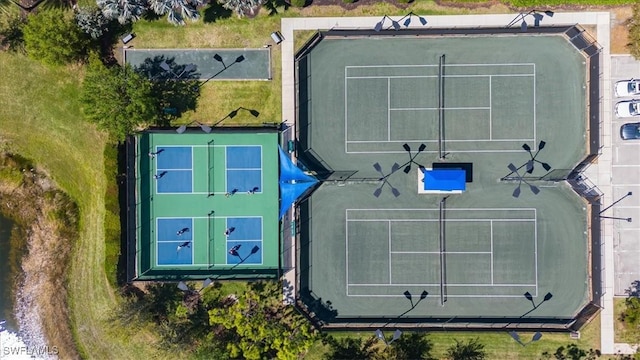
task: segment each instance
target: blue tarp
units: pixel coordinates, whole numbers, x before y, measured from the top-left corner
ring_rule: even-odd
[[[283,150],[279,146],[279,154],[280,172],[279,176],[280,196],[280,207],[279,218],[281,219],[294,202],[310,188],[314,186],[318,181],[312,176],[306,174],[294,164]]]
[[[466,189],[465,174],[465,170],[461,169],[438,169],[428,170],[424,169],[424,190],[433,190],[450,191],[459,190],[463,191]]]

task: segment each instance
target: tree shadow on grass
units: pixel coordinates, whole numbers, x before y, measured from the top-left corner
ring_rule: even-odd
[[[222,4],[215,0],[211,0],[208,7],[204,10],[204,14],[203,21],[206,23],[213,23],[220,19],[225,19],[231,17],[232,11],[229,9],[224,8]]]
[[[143,63],[136,67],[135,71],[146,76],[151,80],[152,86],[152,91],[157,101],[156,105],[158,115],[157,126],[169,126],[171,121],[176,117],[180,117],[183,112],[191,110],[195,110],[200,93],[200,85],[198,80],[200,77],[197,67],[193,64],[179,64],[175,62],[175,58],[170,58],[163,56],[157,56],[145,59]]]

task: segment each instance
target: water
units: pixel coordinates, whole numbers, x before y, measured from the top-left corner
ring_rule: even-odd
[[[16,299],[12,298],[12,287],[16,286],[15,282],[19,275],[20,269],[19,265],[22,249],[11,249],[11,235],[14,223],[0,214],[0,360],[43,359],[56,359],[57,349],[47,347],[42,333],[38,310],[33,308],[30,287],[23,286],[15,292]],[[21,246],[20,242],[16,241],[13,246]],[[14,301],[18,306],[14,307]]]
[[[14,331],[18,330],[13,317],[13,300],[11,299],[13,283],[16,274],[12,274],[10,263],[10,238],[13,222],[4,217],[0,213],[0,321],[7,321],[2,327]]]

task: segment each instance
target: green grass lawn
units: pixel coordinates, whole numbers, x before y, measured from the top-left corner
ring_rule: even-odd
[[[438,359],[445,358],[448,347],[455,344],[455,340],[466,341],[477,338],[485,347],[487,359],[540,359],[543,352],[554,353],[558,347],[574,343],[583,350],[599,349],[600,339],[600,316],[598,316],[581,330],[581,336],[579,340],[571,340],[568,333],[544,332],[542,338],[537,342],[531,343],[523,347],[513,340],[506,331],[494,332],[470,332],[452,331],[446,332],[440,331],[427,333],[433,344],[432,356]],[[321,360],[328,350],[319,340],[303,359],[308,360]],[[336,337],[354,336],[367,337],[374,335],[374,331],[369,332],[331,332]],[[534,333],[518,332],[524,343],[532,337]],[[392,334],[393,329],[387,331]]]
[[[120,323],[113,320],[113,313],[121,299],[110,285],[105,274],[105,195],[108,181],[115,181],[105,177],[104,149],[106,145],[106,137],[83,119],[78,99],[83,68],[78,66],[50,69],[19,55],[0,53],[0,73],[4,75],[0,85],[0,149],[18,153],[32,160],[78,203],[81,213],[80,237],[75,245],[68,284],[72,326],[83,357],[91,358],[115,359],[138,358],[176,358],[180,356],[159,349],[157,337],[151,327],[144,324]],[[188,24],[184,27],[175,27],[163,19],[153,22],[142,21],[133,26],[137,36],[134,44],[137,48],[188,47],[231,48],[260,47],[271,42],[270,33],[279,29],[281,16],[362,16],[403,15],[410,11],[424,14],[467,13],[471,10],[441,7],[430,1],[418,1],[404,10],[387,3],[362,6],[348,12],[337,6],[295,9],[270,17],[263,9],[255,19],[238,19],[234,16],[208,24],[200,22]],[[182,123],[194,120],[212,124],[240,106],[258,110],[261,114],[257,120],[242,114],[223,124],[281,122],[280,48],[272,46],[273,81],[211,81],[203,87],[197,110],[186,114],[175,122]],[[552,350],[570,341],[567,334],[545,334],[540,342],[521,348],[504,333],[432,333],[431,338],[436,344],[434,355],[440,356],[453,340],[479,336],[492,358],[533,358],[544,350]],[[579,342],[586,348],[599,346],[599,317],[585,329]],[[508,12],[504,5],[495,5],[490,8],[481,8],[478,12]]]
[[[620,342],[624,343],[635,344],[640,342],[640,337],[638,334],[639,331],[635,331],[635,336],[632,330],[627,327],[625,323],[619,320],[622,313],[626,307],[625,302],[626,298],[614,298],[615,338],[615,342]]]

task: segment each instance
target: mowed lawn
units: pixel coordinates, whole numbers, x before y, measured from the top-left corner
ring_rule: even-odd
[[[77,66],[53,69],[47,68],[22,56],[0,52],[0,73],[4,74],[0,86],[0,150],[18,153],[34,161],[39,170],[46,172],[57,185],[77,202],[81,212],[80,225],[80,235],[74,247],[68,283],[69,298],[72,317],[71,322],[77,340],[82,345],[80,350],[85,357],[98,358],[124,359],[143,354],[147,357],[160,357],[171,358],[170,354],[162,354],[154,345],[154,340],[150,332],[115,323],[113,319],[117,298],[107,281],[104,271],[104,233],[103,228],[106,182],[114,179],[104,179],[103,153],[106,142],[106,137],[83,119],[78,101],[82,68]],[[42,318],[47,321],[45,313]]]
[[[75,245],[68,285],[73,328],[83,356],[89,358],[119,359],[136,358],[181,358],[179,354],[161,350],[158,339],[151,328],[136,326],[135,322],[119,322],[113,317],[120,298],[109,284],[104,273],[104,233],[105,195],[107,180],[104,174],[103,154],[107,138],[83,119],[78,99],[83,67],[77,66],[49,69],[20,55],[0,53],[0,73],[4,75],[0,85],[0,149],[19,153],[31,159],[77,202],[81,210],[81,226],[80,237]],[[402,15],[410,11],[423,14],[465,13],[469,10],[438,7],[431,1],[420,1],[405,10],[383,3],[362,7],[346,12],[339,7],[292,9],[274,16],[268,16],[264,8],[255,19],[239,19],[235,16],[212,23],[195,22],[183,27],[175,27],[162,19],[152,22],[142,21],[133,26],[137,36],[133,43],[136,48],[257,48],[272,42],[269,33],[279,29],[281,16],[363,16]],[[186,114],[175,123],[185,123],[195,119],[211,125],[239,107],[259,110],[260,115],[257,119],[241,111],[233,120],[227,119],[223,124],[256,124],[281,121],[280,48],[272,46],[272,81],[211,81],[203,86],[197,110]],[[535,358],[543,351],[553,351],[560,345],[569,343],[567,334],[545,334],[540,342],[523,348],[513,342],[506,333],[450,333],[433,333],[431,339],[438,343],[433,355],[442,355],[454,338],[463,339],[476,336],[486,345],[491,358],[529,358]],[[599,347],[599,318],[589,325],[580,342],[584,348]],[[505,6],[482,8],[478,12],[506,12]],[[316,355],[325,349],[319,344]]]
[[[455,344],[455,339],[464,342],[477,338],[484,347],[487,360],[520,359],[543,359],[543,352],[551,354],[550,359],[559,347],[574,344],[586,351],[590,349],[599,349],[600,339],[600,316],[597,316],[581,330],[581,338],[573,341],[566,332],[559,333],[545,332],[540,340],[523,346],[514,341],[506,331],[483,332],[439,331],[427,333],[433,345],[431,356],[436,359],[445,359],[448,348]],[[307,360],[322,360],[329,348],[317,342],[304,359]],[[338,338],[349,336],[367,337],[375,336],[374,331],[369,332],[335,332],[331,334]],[[518,332],[524,344],[530,341],[534,333],[528,332]],[[387,336],[391,336],[395,329],[386,329]],[[615,357],[604,356],[599,359],[614,359]],[[380,350],[384,350],[384,345],[379,343]]]

